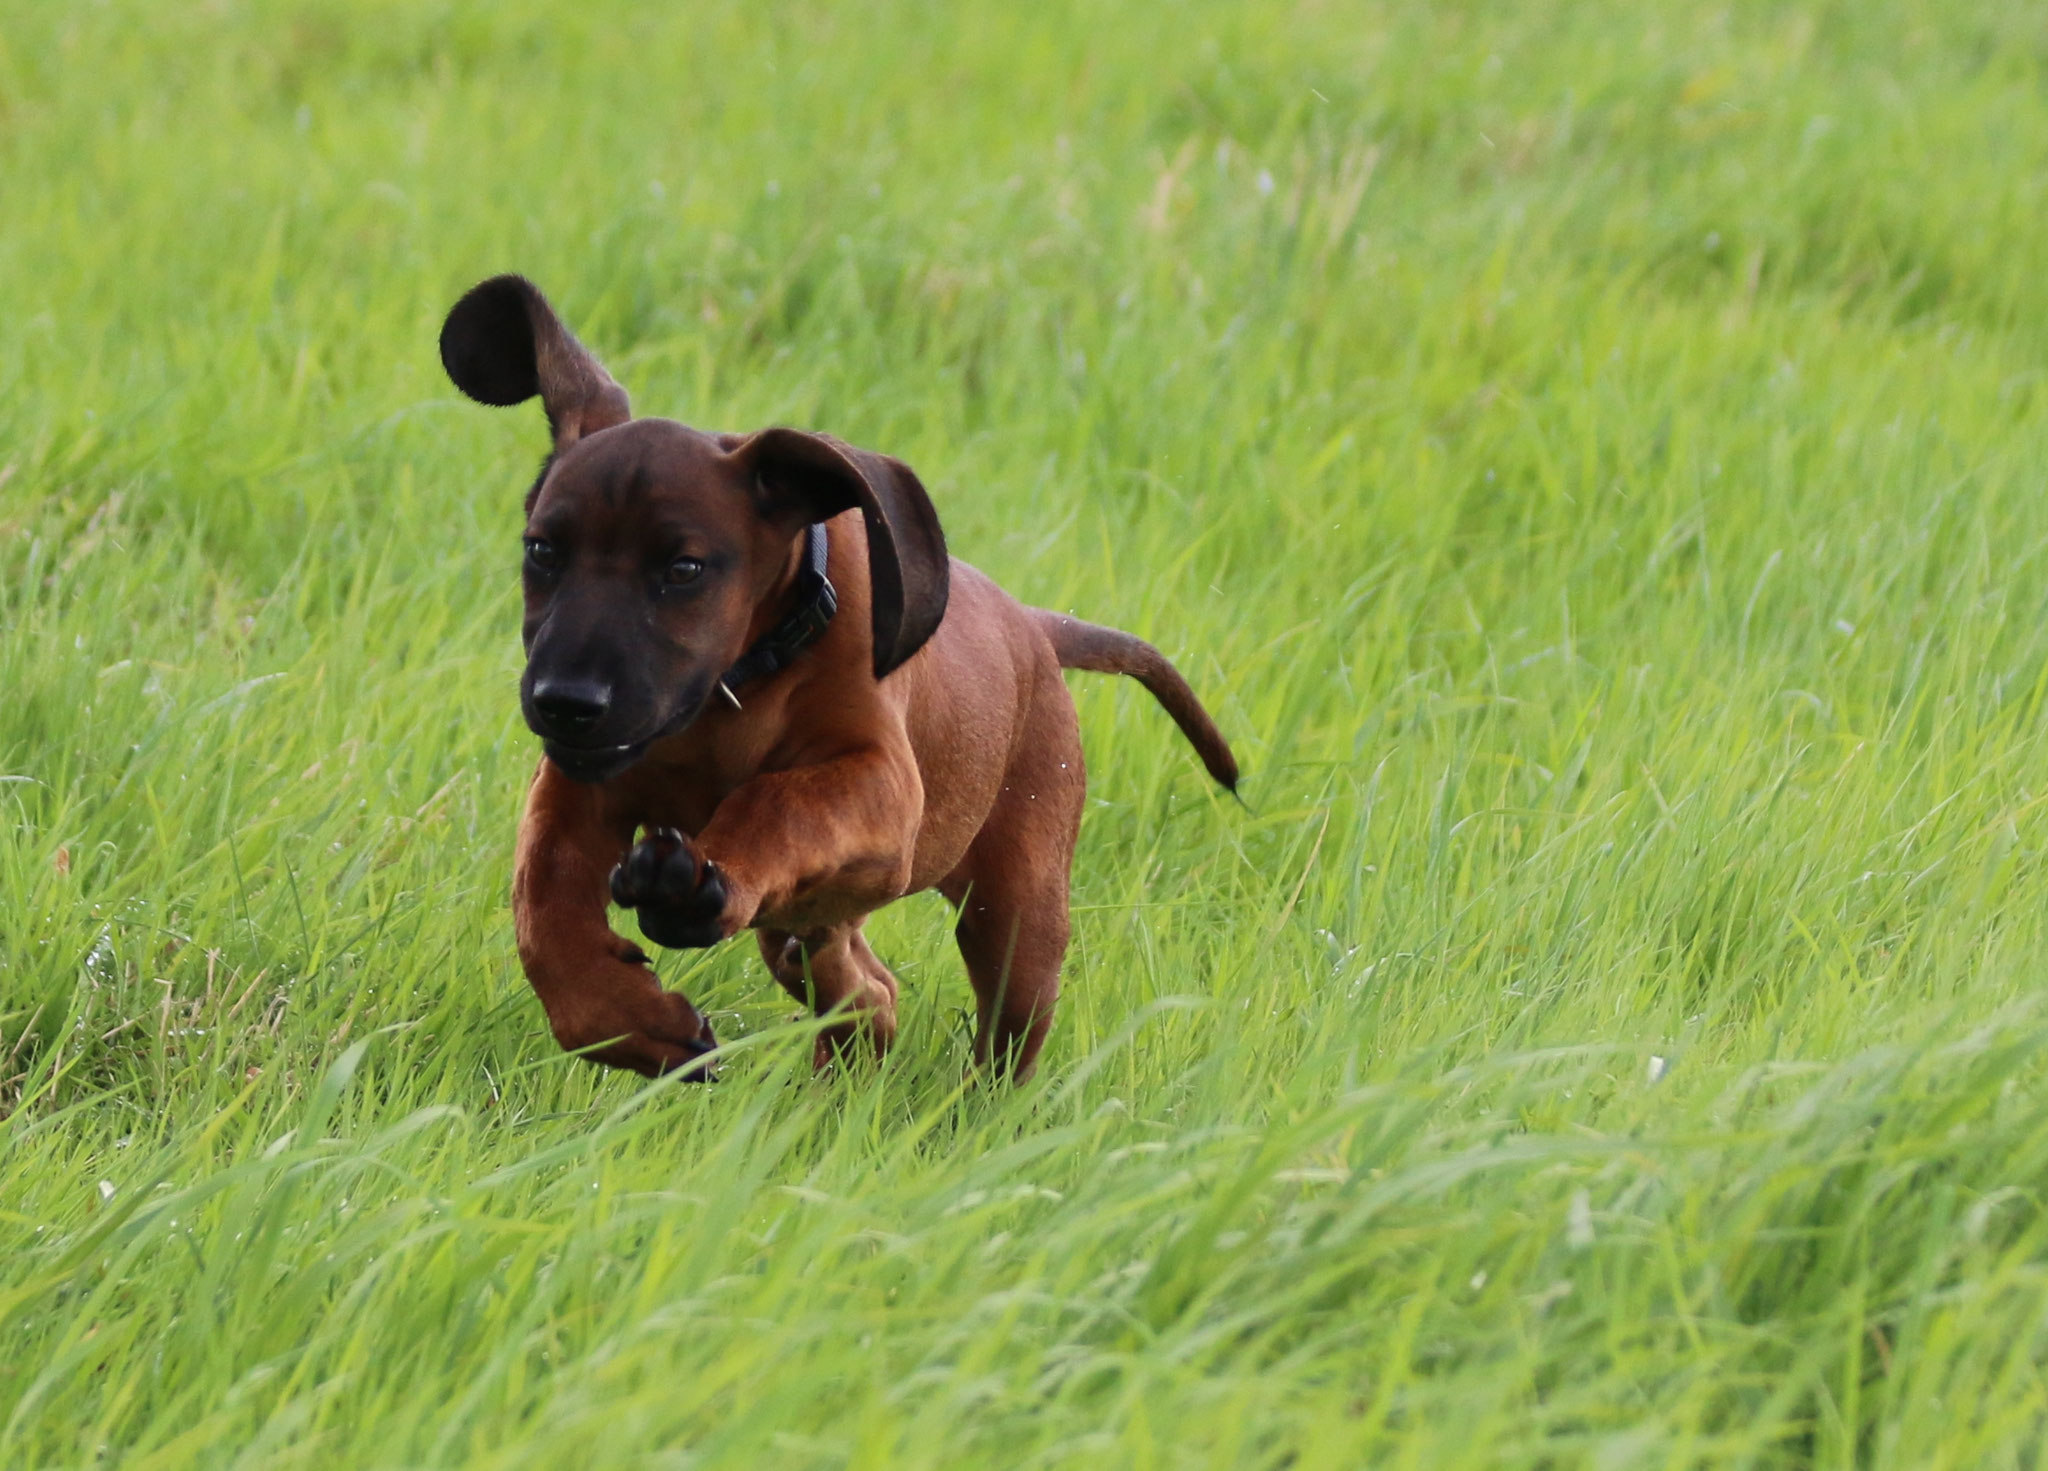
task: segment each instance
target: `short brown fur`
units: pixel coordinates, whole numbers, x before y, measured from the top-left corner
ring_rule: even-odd
[[[746,436],[700,434],[665,420],[632,420],[625,395],[522,277],[495,277],[463,297],[443,329],[442,358],[458,387],[488,404],[542,397],[556,444],[530,505],[524,709],[545,746],[519,830],[513,892],[518,953],[559,1043],[598,1062],[651,1075],[682,1069],[701,1076],[714,1038],[696,1007],[660,986],[641,949],[610,929],[608,898],[636,908],[644,932],[665,944],[710,945],[751,927],[776,981],[830,1022],[817,1048],[821,1066],[848,1045],[884,1050],[895,1036],[897,983],[861,934],[869,913],[906,894],[936,888],[959,910],[957,937],[978,1002],[975,1063],[1028,1075],[1050,1024],[1068,935],[1068,883],[1085,786],[1078,726],[1062,667],[1133,675],[1161,701],[1219,782],[1234,789],[1238,773],[1228,745],[1172,664],[1134,636],[1021,605],[976,569],[950,558],[924,490],[901,463],[787,429]],[[839,612],[792,664],[725,697],[717,678],[786,614],[809,523],[825,523]]]

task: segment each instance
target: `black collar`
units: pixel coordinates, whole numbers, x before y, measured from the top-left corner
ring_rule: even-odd
[[[745,652],[720,680],[719,691],[736,710],[741,707],[734,691],[743,684],[772,675],[791,664],[800,653],[823,635],[837,610],[837,594],[827,575],[828,537],[824,523],[813,523],[806,528],[804,558],[792,589],[796,605],[786,617]]]

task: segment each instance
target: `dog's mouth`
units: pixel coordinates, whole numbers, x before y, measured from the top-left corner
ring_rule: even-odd
[[[708,691],[685,700],[676,714],[649,735],[627,743],[592,746],[580,746],[542,735],[543,750],[548,760],[572,780],[583,784],[598,785],[617,777],[641,760],[655,743],[689,728],[702,713],[708,703]]]
[[[601,784],[622,773],[638,761],[652,743],[651,739],[619,745],[600,747],[578,747],[543,738],[543,750],[548,760],[573,781],[591,785]]]

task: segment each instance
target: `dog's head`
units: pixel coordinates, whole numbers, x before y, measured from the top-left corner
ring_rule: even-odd
[[[879,680],[915,653],[937,628],[947,603],[947,552],[935,511],[914,474],[900,462],[780,427],[744,437],[704,434],[667,419],[632,419],[627,395],[563,325],[537,287],[510,274],[475,286],[450,312],[439,339],[443,364],[456,386],[478,402],[501,406],[541,397],[554,445],[528,497],[524,568],[526,669],[521,684],[522,710],[553,762],[574,779],[600,783],[635,763],[655,740],[685,728],[701,714],[751,638],[778,619],[808,525],[857,507],[862,511],[868,549],[873,676]]]

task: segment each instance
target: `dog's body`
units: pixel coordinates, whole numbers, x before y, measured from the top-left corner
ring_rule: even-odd
[[[791,430],[707,436],[665,420],[631,420],[624,395],[521,278],[499,277],[476,288],[452,311],[441,342],[444,362],[460,388],[487,404],[543,397],[556,446],[529,500],[525,711],[546,745],[520,831],[513,892],[519,954],[560,1044],[601,1062],[650,1074],[701,1067],[712,1033],[685,997],[661,990],[641,951],[609,928],[606,898],[636,909],[644,934],[664,945],[708,945],[752,927],[776,981],[822,1014],[844,1010],[819,1043],[819,1060],[857,1038],[885,1048],[894,1036],[896,983],[861,935],[867,915],[902,895],[935,888],[960,909],[957,937],[978,1001],[977,1061],[1028,1074],[1049,1024],[1068,935],[1068,880],[1085,788],[1078,725],[1061,667],[1133,674],[1162,701],[1220,782],[1234,788],[1237,770],[1227,745],[1171,664],[1135,637],[1020,605],[980,572],[949,557],[923,488],[901,463]],[[746,662],[789,626],[815,524],[824,527],[827,614],[765,665]],[[736,673],[766,668],[735,691]]]

